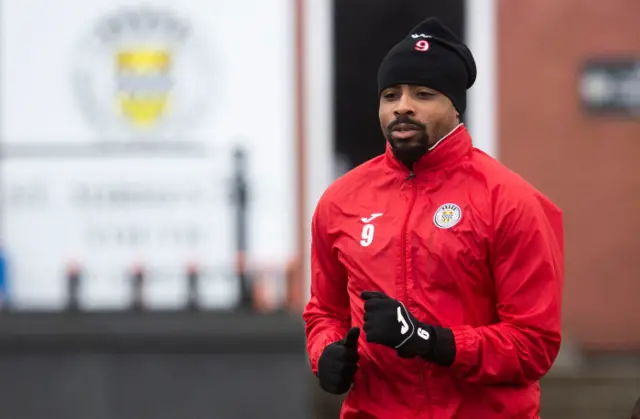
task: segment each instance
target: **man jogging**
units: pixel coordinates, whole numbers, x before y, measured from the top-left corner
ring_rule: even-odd
[[[385,153],[350,171],[327,189],[319,201],[312,222],[312,273],[311,298],[304,311],[309,359],[321,387],[329,393],[347,394],[341,413],[342,419],[459,418],[539,418],[539,381],[551,368],[560,347],[561,296],[564,266],[562,216],[558,208],[530,184],[475,147],[460,117],[465,111],[465,93],[476,79],[476,66],[471,52],[453,33],[432,17],[417,26],[386,55],[378,70],[379,118],[388,145]]]

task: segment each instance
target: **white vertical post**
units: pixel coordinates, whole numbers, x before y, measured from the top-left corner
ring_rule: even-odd
[[[498,70],[497,66],[498,0],[466,0],[465,7],[465,34],[466,42],[474,55],[478,71],[478,76],[474,85],[468,92],[468,103],[465,117],[469,124],[470,133],[475,146],[493,157],[498,159],[499,141],[497,129],[497,88]]]
[[[305,45],[305,91],[306,125],[305,132],[306,154],[306,192],[305,203],[307,237],[306,246],[303,253],[304,298],[305,302],[309,296],[310,268],[309,264],[310,250],[310,227],[312,215],[319,198],[329,184],[334,180],[335,164],[333,152],[333,58],[333,0],[305,0],[305,22],[304,29]]]

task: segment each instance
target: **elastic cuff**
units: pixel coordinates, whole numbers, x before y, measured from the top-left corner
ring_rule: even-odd
[[[454,339],[457,351],[453,367],[461,369],[461,371],[465,371],[470,367],[477,365],[478,359],[478,348],[479,348],[477,335],[471,326],[455,326],[451,328],[454,335]]]
[[[309,356],[311,368],[313,373],[317,375],[318,365],[319,360],[324,350],[331,342],[327,343],[327,339],[325,339],[325,340],[321,346],[316,346],[314,352]]]
[[[433,326],[433,330],[435,337],[435,343],[430,353],[423,357],[427,360],[442,366],[449,366],[453,364],[456,354],[456,349],[454,335],[451,329]]]

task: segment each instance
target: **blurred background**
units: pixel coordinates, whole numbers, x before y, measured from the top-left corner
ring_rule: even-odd
[[[640,38],[637,27],[640,7],[638,0],[533,0],[516,2],[504,0],[182,0],[1,0],[0,5],[0,222],[0,417],[14,419],[337,418],[341,399],[321,393],[307,363],[301,311],[308,297],[309,223],[317,198],[336,177],[385,150],[377,119],[376,71],[384,54],[426,16],[437,16],[468,43],[478,63],[478,80],[469,93],[465,121],[477,146],[515,170],[555,201],[565,212],[566,268],[562,351],[542,385],[543,418],[627,418],[640,392],[640,168]]]

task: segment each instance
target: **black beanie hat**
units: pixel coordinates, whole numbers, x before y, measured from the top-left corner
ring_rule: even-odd
[[[464,113],[466,108],[466,90],[474,84],[477,72],[473,55],[467,46],[436,18],[432,17],[427,19],[412,29],[410,33],[387,53],[378,70],[378,96],[385,89],[395,85],[406,84],[419,85],[431,88],[440,92],[449,98],[460,114]]]

